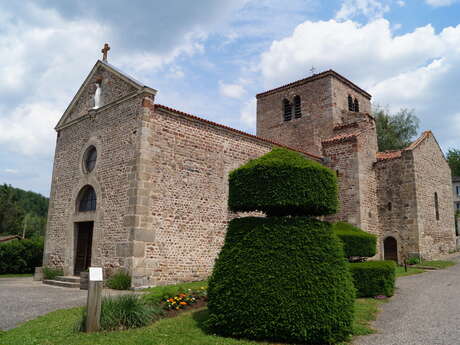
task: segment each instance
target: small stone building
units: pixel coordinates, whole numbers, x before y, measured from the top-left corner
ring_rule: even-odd
[[[305,157],[322,163],[337,171],[340,184],[341,211],[328,219],[347,221],[377,235],[379,240],[377,257],[400,261],[410,256],[420,256],[430,259],[455,248],[455,239],[450,170],[432,133],[426,132],[408,148],[401,151],[378,153],[375,122],[371,114],[371,95],[334,71],[327,71],[257,95],[257,136],[246,133],[155,103],[155,90],[136,81],[104,61],[98,61],[68,107],[56,127],[57,134],[44,258],[44,265],[62,267],[66,275],[75,275],[91,266],[103,266],[107,275],[120,268],[132,275],[134,287],[149,286],[204,279],[211,273],[214,261],[222,245],[228,220],[236,216],[227,209],[228,173],[249,160],[269,152],[273,146],[282,146],[301,152]]]

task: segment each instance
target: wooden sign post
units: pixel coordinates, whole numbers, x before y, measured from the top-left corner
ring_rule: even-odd
[[[89,267],[89,281],[87,303],[86,333],[99,331],[100,327],[101,306],[101,302],[103,283],[103,273],[101,267]]]

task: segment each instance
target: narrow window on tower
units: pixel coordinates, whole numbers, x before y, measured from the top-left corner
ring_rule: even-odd
[[[438,196],[436,191],[434,194],[435,211],[436,219],[437,220],[439,220],[439,213]]]
[[[355,112],[359,112],[359,103],[357,99],[355,97],[354,102],[354,110]]]
[[[288,100],[286,99],[284,99],[283,102],[284,120],[285,121],[290,121],[292,118],[292,106]]]
[[[348,110],[350,111],[354,111],[354,104],[353,99],[351,95],[349,95],[348,98]]]
[[[295,118],[300,118],[302,116],[301,109],[301,100],[300,96],[296,95],[293,100],[294,106],[294,114]]]

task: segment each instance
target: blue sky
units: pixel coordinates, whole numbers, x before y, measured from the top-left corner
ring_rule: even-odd
[[[373,103],[395,111],[403,107],[414,109],[421,120],[421,130],[432,129],[443,149],[460,148],[460,113],[458,83],[460,79],[460,0],[243,0],[221,1],[208,0],[159,2],[143,0],[130,2],[114,0],[64,2],[59,0],[40,0],[33,2],[0,2],[0,182],[49,195],[55,140],[54,126],[99,56],[104,42],[110,42],[109,62],[146,84],[158,90],[157,102],[249,132],[255,133],[255,93],[310,75],[312,65],[319,71],[333,68],[373,94]]]

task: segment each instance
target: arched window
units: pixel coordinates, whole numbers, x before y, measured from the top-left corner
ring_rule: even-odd
[[[97,151],[95,147],[94,146],[90,146],[85,152],[84,161],[85,168],[87,172],[91,172],[94,168],[96,164],[97,156]]]
[[[436,191],[434,194],[435,211],[436,219],[437,220],[439,220],[439,213],[438,196]]]
[[[391,211],[392,209],[392,203],[390,202],[389,201],[387,205],[388,211]]]
[[[78,208],[80,212],[95,211],[96,209],[96,194],[94,188],[88,185],[84,187],[80,193],[79,203]]]
[[[356,97],[354,100],[354,110],[355,112],[359,112],[359,103]]]
[[[294,114],[295,118],[300,118],[302,116],[301,111],[301,100],[300,96],[296,95],[293,100],[294,108]]]
[[[354,104],[353,99],[351,95],[349,95],[348,98],[348,110],[350,111],[354,111]]]
[[[292,118],[292,106],[290,102],[286,99],[284,99],[283,102],[284,120],[285,121],[290,121]]]

